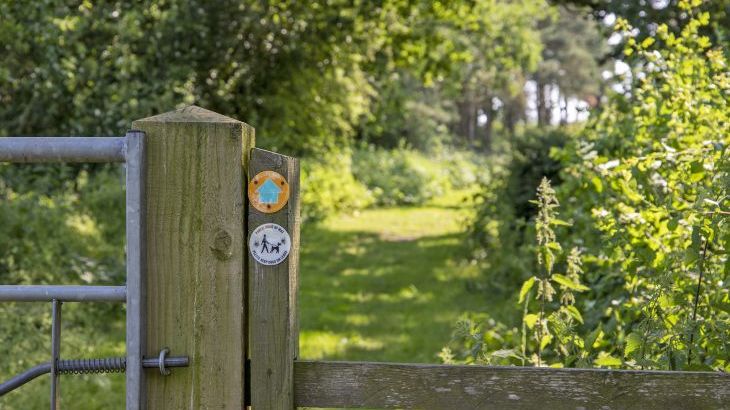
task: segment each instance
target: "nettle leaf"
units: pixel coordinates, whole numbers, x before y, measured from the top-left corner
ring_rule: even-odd
[[[540,343],[541,349],[545,349],[551,342],[553,340],[553,336],[551,334],[547,333],[542,336],[542,339]]]
[[[554,218],[549,222],[554,226],[572,226],[572,224],[566,221],[560,219]]]
[[[599,357],[594,360],[594,364],[598,366],[611,367],[618,367],[622,365],[622,360],[618,358],[611,356],[604,352],[599,353]]]
[[[631,186],[627,180],[622,179],[619,183],[620,184],[620,188],[622,192],[626,197],[630,201],[636,203],[643,201],[643,196],[636,191],[636,189]]]
[[[577,321],[582,324],[584,323],[583,318],[579,310],[573,305],[567,305],[569,306],[565,306],[565,308],[569,315],[572,317]]]
[[[519,302],[517,303],[521,304],[524,302],[525,298],[530,291],[534,285],[537,278],[533,276],[527,280],[523,283],[519,294]]]
[[[701,245],[701,232],[700,227],[696,225],[692,227],[691,240],[691,249],[697,254],[699,254]]]
[[[626,340],[626,344],[624,352],[624,356],[628,356],[633,352],[637,350],[641,347],[642,341],[642,337],[638,333],[632,332],[627,336]]]
[[[675,217],[673,218],[671,218],[667,223],[667,229],[671,231],[675,231],[679,225],[679,218]]]
[[[674,299],[669,295],[663,294],[658,299],[659,305],[663,310],[667,310],[672,308],[672,307],[676,306],[676,303]]]
[[[554,274],[550,277],[553,281],[566,288],[580,292],[590,290],[590,288],[586,286],[576,282],[565,276],[561,274]]]
[[[525,315],[523,320],[529,329],[533,329],[539,317],[537,314],[528,314],[526,315]]]
[[[595,189],[598,193],[602,193],[603,191],[603,184],[601,180],[598,176],[594,176],[591,180],[592,184],[593,184]]]
[[[693,162],[690,167],[691,171],[690,178],[690,182],[695,183],[701,181],[705,176],[705,171],[703,167],[703,164],[699,162]]]

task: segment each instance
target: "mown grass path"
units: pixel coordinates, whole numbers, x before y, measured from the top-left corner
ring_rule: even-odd
[[[302,237],[300,292],[300,357],[304,359],[319,359],[418,362],[439,362],[437,354],[450,340],[453,325],[461,313],[468,311],[484,311],[487,306],[486,294],[469,290],[468,282],[477,276],[477,270],[464,263],[465,247],[464,220],[468,214],[468,206],[456,204],[366,210],[355,216],[336,216],[319,225],[304,226]]]

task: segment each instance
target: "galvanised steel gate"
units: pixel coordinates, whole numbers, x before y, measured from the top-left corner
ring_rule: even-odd
[[[145,205],[144,194],[145,134],[140,131],[130,131],[123,137],[57,138],[23,137],[0,138],[0,162],[27,163],[52,163],[56,162],[79,163],[122,162],[126,164],[126,285],[116,286],[56,286],[36,285],[24,286],[0,285],[0,301],[34,302],[43,301],[52,302],[52,334],[51,361],[37,366],[0,384],[0,396],[45,373],[51,373],[51,410],[57,409],[59,404],[58,378],[60,374],[75,373],[126,371],[126,408],[130,410],[143,408],[144,368],[158,368],[163,375],[169,374],[169,367],[183,367],[188,365],[188,357],[168,357],[169,349],[164,348],[156,358],[143,358],[145,335],[145,265],[144,256],[145,242],[144,221]],[[117,302],[126,303],[126,358],[63,360],[59,357],[61,338],[61,307],[63,302]]]

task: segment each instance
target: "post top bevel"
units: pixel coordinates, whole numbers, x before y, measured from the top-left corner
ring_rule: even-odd
[[[179,109],[134,121],[135,123],[140,122],[171,123],[194,123],[198,122],[219,123],[240,123],[245,124],[243,122],[226,116],[194,105],[190,105]]]

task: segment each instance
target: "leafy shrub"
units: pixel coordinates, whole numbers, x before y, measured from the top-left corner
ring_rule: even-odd
[[[449,180],[450,187],[454,189],[465,189],[473,187],[480,181],[486,181],[489,176],[485,158],[471,151],[448,151],[441,154],[441,156],[437,159],[439,166],[444,168]]]
[[[490,289],[511,292],[524,280],[535,272],[536,267],[535,260],[531,256],[534,251],[534,227],[531,222],[538,210],[530,202],[535,196],[535,188],[543,177],[560,182],[559,172],[562,166],[559,161],[549,156],[552,149],[561,147],[569,140],[574,138],[575,129],[562,129],[557,128],[548,130],[530,129],[515,138],[507,158],[494,158],[489,167],[490,178],[483,185],[477,196],[479,205],[470,226],[470,237],[475,250],[474,255],[476,259],[484,264],[484,270],[489,272]]]
[[[351,155],[347,152],[326,154],[321,158],[302,158],[301,163],[301,195],[302,205],[301,210],[303,219],[313,221],[322,219],[328,215],[346,211],[352,211],[365,208],[371,205],[374,201],[372,193],[362,184],[355,180],[352,171],[352,165]]]
[[[371,146],[356,150],[353,156],[353,170],[356,179],[366,185],[373,193],[377,204],[386,206],[423,204],[436,197],[444,195],[454,189],[462,189],[477,182],[478,168],[473,157],[464,153],[452,152],[433,159],[417,151],[403,148],[387,150]]]
[[[451,343],[442,349],[439,356],[444,363],[476,363],[494,365],[516,365],[523,362],[513,347],[520,344],[520,333],[517,328],[510,328],[485,313],[472,313],[464,315],[458,320],[453,333]]]
[[[590,252],[595,259],[589,279],[593,281],[597,298],[604,303],[594,326],[602,325],[606,338],[598,344],[605,358],[613,358],[616,365],[640,368],[696,369],[729,369],[730,361],[726,336],[730,326],[730,309],[726,279],[729,267],[727,253],[730,246],[730,195],[730,165],[728,158],[730,111],[730,73],[723,49],[710,47],[709,40],[697,33],[709,20],[708,14],[691,12],[689,3],[681,3],[692,17],[678,36],[669,33],[665,25],[657,29],[658,39],[668,48],[655,49],[651,38],[637,44],[630,36],[631,30],[623,21],[618,24],[629,36],[627,54],[635,55],[644,63],[642,76],[637,78],[630,97],[619,96],[596,120],[595,124],[584,137],[566,148],[563,159],[567,164],[562,196],[579,199],[573,204],[576,221],[590,219],[594,228],[600,231],[601,243],[590,243]]]
[[[635,76],[631,94],[614,96],[578,139],[568,139],[565,148],[552,150],[562,165],[561,183],[556,189],[562,215],[570,222],[570,227],[558,227],[548,236],[562,239],[563,247],[538,239],[538,249],[525,232],[535,228],[545,238],[545,221],[523,220],[524,234],[515,236],[516,229],[495,218],[508,213],[489,197],[473,228],[476,237],[487,251],[483,257],[490,267],[499,267],[511,250],[496,251],[500,240],[517,250],[510,258],[538,253],[538,263],[512,263],[513,275],[535,275],[524,284],[519,296],[524,303],[522,352],[533,351],[538,356],[530,362],[555,366],[572,365],[653,369],[730,370],[727,335],[730,330],[730,293],[727,282],[730,241],[730,162],[728,158],[730,111],[730,74],[724,51],[710,46],[708,39],[697,33],[709,20],[708,14],[693,12],[688,1],[679,3],[692,18],[678,36],[668,33],[667,26],[658,26],[657,37],[667,48],[655,49],[651,37],[637,45],[626,22],[618,21],[628,39],[626,53],[637,57],[642,73]],[[573,295],[570,305],[547,298],[548,281],[586,293]],[[558,258],[554,271],[567,273],[562,278],[543,269],[547,252]],[[537,295],[541,307],[538,314],[527,308],[531,290],[541,282]],[[563,309],[573,322],[565,325],[549,319]],[[577,246],[584,256],[571,252],[572,264],[560,249]],[[521,346],[515,345],[512,350],[519,353]],[[582,288],[581,277],[590,289]]]
[[[416,155],[404,149],[389,150],[372,147],[356,150],[353,157],[353,169],[356,179],[362,182],[373,192],[377,204],[389,206],[404,204],[419,204],[443,192],[444,176],[430,167]]]

